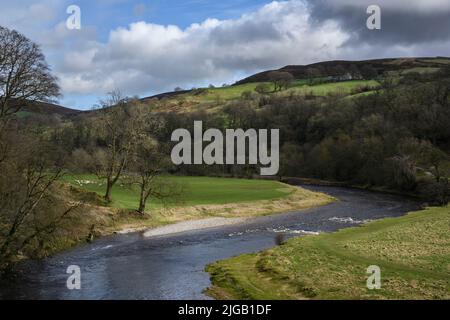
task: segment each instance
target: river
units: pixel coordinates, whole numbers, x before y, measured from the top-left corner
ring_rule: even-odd
[[[209,299],[202,291],[210,285],[209,276],[204,270],[205,266],[211,262],[241,254],[260,251],[274,246],[277,235],[282,233],[286,238],[321,232],[332,232],[343,228],[355,226],[371,220],[399,216],[419,208],[419,203],[402,197],[353,189],[334,187],[318,187],[308,186],[307,189],[327,193],[339,199],[339,201],[326,206],[296,212],[256,218],[243,224],[189,232],[155,238],[146,238],[140,233],[104,237],[90,244],[83,245],[41,261],[31,261],[21,264],[11,276],[0,281],[0,299],[149,299],[153,300],[192,299]],[[66,272],[69,265],[78,265],[81,270],[81,290],[67,290],[66,283],[68,276]]]

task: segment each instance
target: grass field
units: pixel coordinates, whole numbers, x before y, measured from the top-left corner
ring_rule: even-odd
[[[418,61],[430,62],[442,64],[450,64],[450,59],[448,58],[441,57],[443,58],[439,58],[423,59],[422,59]]]
[[[413,73],[426,74],[434,73],[440,71],[438,70],[442,70],[440,68],[426,67],[415,67],[417,68],[412,68],[404,71],[401,73],[402,75],[407,74]]]
[[[333,93],[349,94],[355,89],[362,86],[378,87],[379,83],[376,81],[358,80],[333,83],[328,83],[309,86],[305,80],[295,80],[289,89],[276,93],[283,95],[294,93],[299,94],[304,94],[312,92],[315,96],[323,96]],[[202,102],[228,101],[240,98],[244,92],[255,92],[255,88],[262,83],[249,83],[240,85],[221,88],[216,88],[206,89],[204,93],[197,95],[191,93],[183,95],[182,97],[190,101],[199,103]],[[270,85],[270,83],[264,83]]]
[[[277,181],[233,179],[202,177],[181,177],[169,176],[163,178],[183,186],[184,193],[176,204],[178,206],[213,205],[219,205],[231,203],[247,202],[263,200],[270,200],[285,197],[293,191]],[[114,188],[112,193],[113,201],[112,206],[124,209],[128,209],[132,210],[137,208],[139,201],[139,193],[136,187],[124,186],[119,181]],[[62,180],[76,187],[92,192],[96,192],[98,195],[103,196],[105,192],[105,182],[98,180],[96,176],[90,175],[67,175]],[[163,203],[157,200],[153,201],[149,200],[149,208],[161,207]]]
[[[260,83],[250,83],[245,84],[220,88],[205,88],[173,97],[168,99],[154,110],[164,112],[185,113],[202,111],[207,112],[219,112],[232,101],[240,101],[245,93],[252,93],[257,95],[255,89]],[[306,80],[295,80],[288,89],[278,92],[271,92],[267,95],[284,96],[296,95],[303,96],[311,94],[317,97],[324,97],[331,94],[338,94],[346,98],[355,97],[360,87],[368,87],[375,89],[381,85],[375,80],[359,80],[308,85]],[[362,94],[369,94],[373,92],[365,92]],[[272,84],[266,82],[270,88]]]
[[[329,83],[310,86],[306,85],[295,87],[289,89],[284,92],[285,94],[289,94],[293,92],[297,94],[304,94],[311,93],[316,96],[325,96],[329,94],[336,93],[347,95],[352,93],[352,91],[360,87],[367,86],[374,88],[376,88],[380,85],[377,81],[371,80],[353,80],[355,81],[350,81],[333,83]]]
[[[46,249],[46,254],[50,255],[101,236],[110,235],[116,233],[126,233],[146,230],[184,221],[212,218],[247,218],[304,209],[327,204],[335,200],[330,196],[291,186],[276,181],[258,180],[246,180],[222,178],[194,177],[178,177],[172,176],[162,177],[183,186],[185,191],[178,201],[162,203],[151,198],[147,203],[146,214],[136,213],[139,201],[137,189],[128,187],[118,182],[112,191],[113,201],[108,206],[102,198],[105,192],[105,181],[99,181],[94,175],[65,175],[55,187],[54,193],[58,198],[68,203],[80,203],[81,207],[69,217],[63,229],[54,238]]]
[[[224,100],[231,100],[236,99],[241,97],[244,92],[255,92],[255,88],[260,84],[258,83],[249,83],[240,85],[221,88],[208,89],[208,93],[202,99],[209,100],[215,100],[218,96]]]
[[[209,290],[209,294],[217,298],[226,299],[408,299],[450,299],[450,207],[432,208],[402,217],[373,222],[361,227],[347,229],[336,233],[293,239],[284,245],[262,253],[241,256],[218,262],[209,266],[207,270],[212,276],[213,287]],[[367,268],[374,264],[381,268],[382,289],[378,290],[367,290]]]

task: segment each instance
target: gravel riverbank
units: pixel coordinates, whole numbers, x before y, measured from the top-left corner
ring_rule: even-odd
[[[173,234],[189,231],[199,230],[231,225],[233,225],[245,222],[249,218],[226,218],[217,217],[213,218],[210,218],[198,220],[186,221],[177,223],[170,225],[149,230],[144,233],[144,237],[148,238]]]

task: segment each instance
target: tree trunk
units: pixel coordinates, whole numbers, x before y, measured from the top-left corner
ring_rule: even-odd
[[[110,203],[112,200],[111,196],[113,184],[111,180],[108,178],[107,180],[106,193],[104,197],[107,202]]]
[[[144,214],[145,214],[146,205],[145,201],[141,200],[140,199],[140,203],[139,207],[138,212],[143,215]]]
[[[142,185],[141,188],[140,196],[139,207],[138,211],[140,214],[144,214],[145,213],[146,205],[145,189],[145,185]]]

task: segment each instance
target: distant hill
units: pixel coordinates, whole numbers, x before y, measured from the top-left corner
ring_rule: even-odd
[[[295,79],[304,79],[308,78],[308,69],[315,69],[319,70],[322,77],[328,77],[339,76],[343,73],[351,73],[369,68],[376,71],[379,75],[389,72],[415,72],[424,73],[438,70],[443,67],[450,67],[450,57],[424,57],[422,58],[403,58],[381,59],[358,61],[351,61],[341,60],[321,62],[308,65],[291,65],[275,70],[267,70],[248,77],[237,82],[232,87],[219,88],[200,90],[185,90],[162,93],[140,99],[142,102],[147,103],[155,99],[159,100],[177,98],[180,96],[194,96],[195,100],[199,100],[206,103],[211,103],[218,95],[225,99],[236,97],[240,97],[243,91],[254,91],[255,87],[258,82],[265,82],[270,81],[269,73],[273,71],[291,72]],[[81,114],[91,114],[93,111],[81,111],[54,104],[42,102],[35,102],[21,108],[22,112],[46,115],[56,114],[62,116],[69,117]]]
[[[24,112],[29,113],[45,115],[52,115],[54,114],[62,116],[72,116],[81,113],[82,111],[72,109],[62,106],[50,103],[44,102],[29,102],[21,108],[19,112]],[[14,106],[14,101],[13,104]]]
[[[404,58],[382,59],[358,61],[352,61],[340,60],[323,62],[306,65],[294,65],[286,66],[280,69],[261,72],[246,78],[235,83],[234,85],[239,85],[249,83],[262,82],[266,82],[270,80],[269,77],[270,72],[275,71],[289,72],[293,75],[295,79],[303,79],[308,77],[307,70],[313,68],[319,70],[323,76],[337,76],[343,70],[350,73],[355,67],[360,70],[369,67],[374,69],[380,74],[391,71],[413,70],[419,68],[440,68],[444,66],[450,67],[450,58],[446,57],[426,58]]]
[[[155,99],[162,100],[160,99],[171,98],[180,95],[188,93],[192,91],[193,90],[181,90],[179,91],[175,91],[163,93],[147,97],[140,99],[143,102],[147,102]]]

